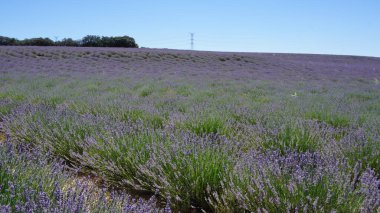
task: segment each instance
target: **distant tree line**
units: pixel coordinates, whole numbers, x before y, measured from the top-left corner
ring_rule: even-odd
[[[121,47],[134,48],[138,48],[138,44],[135,42],[134,38],[127,36],[121,36],[111,37],[91,35],[88,35],[79,40],[74,40],[70,38],[65,38],[59,41],[54,41],[48,38],[33,38],[21,40],[16,39],[2,36],[0,36],[0,46],[63,46],[86,47]]]

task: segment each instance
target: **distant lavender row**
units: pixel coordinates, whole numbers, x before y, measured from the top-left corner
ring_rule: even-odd
[[[264,80],[297,81],[345,81],[349,79],[359,79],[372,80],[379,77],[380,71],[380,59],[367,57],[313,55],[281,54],[239,53],[226,53],[196,52],[172,50],[148,49],[88,48],[52,47],[4,47],[0,48],[0,72],[13,72],[17,71],[43,74],[59,74],[66,75],[70,73],[80,73],[84,75],[92,73],[111,75],[133,75],[139,77],[165,77],[201,79],[205,78],[209,79]]]

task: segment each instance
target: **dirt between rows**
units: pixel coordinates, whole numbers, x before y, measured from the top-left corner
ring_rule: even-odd
[[[6,135],[4,131],[3,132],[2,123],[0,120],[0,144],[6,141]]]
[[[0,143],[1,143],[5,142],[6,138],[6,137],[5,133],[1,132],[0,133]]]

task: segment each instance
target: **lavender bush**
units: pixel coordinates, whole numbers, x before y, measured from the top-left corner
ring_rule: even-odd
[[[130,195],[120,192],[114,191],[110,192],[95,185],[91,179],[85,177],[73,179],[75,173],[67,171],[62,163],[54,160],[49,157],[51,155],[44,154],[32,148],[26,149],[28,147],[16,147],[9,140],[0,146],[0,184],[0,210],[3,212],[116,212],[164,212],[164,209],[157,208],[154,196],[150,200],[134,199]]]

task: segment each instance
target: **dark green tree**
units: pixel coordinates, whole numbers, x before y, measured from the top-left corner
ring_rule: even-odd
[[[102,38],[100,36],[92,35],[88,35],[84,37],[83,37],[81,42],[81,46],[88,47],[100,47],[104,46],[102,44]]]
[[[0,45],[18,45],[16,44],[20,41],[16,40],[18,39],[6,37],[4,36],[0,36]]]
[[[70,38],[65,38],[60,41],[57,41],[56,44],[58,46],[80,46],[80,41],[76,41]]]
[[[38,38],[25,39],[20,42],[20,45],[31,46],[53,46],[55,45],[54,41],[48,38],[40,38],[42,37]]]

